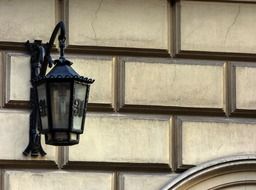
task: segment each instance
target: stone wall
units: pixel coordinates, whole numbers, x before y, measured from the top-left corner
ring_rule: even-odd
[[[165,0],[129,0],[123,1],[107,0],[0,0],[0,172],[0,190],[50,189],[131,190],[156,190],[186,170],[196,165],[226,156],[252,154],[256,154],[256,122],[254,118],[256,111],[256,78],[255,55],[256,49],[255,2],[251,0],[196,1],[192,0],[169,1]],[[41,39],[44,43],[48,41],[55,25],[60,19],[66,23],[68,44],[65,56],[74,62],[73,67],[80,74],[97,79],[92,86],[89,101],[89,110],[86,121],[85,133],[81,137],[79,145],[68,147],[60,147],[48,146],[42,143],[47,155],[43,157],[34,158],[22,156],[22,153],[28,142],[29,116],[30,59],[23,44],[28,40]],[[58,57],[56,51],[52,55]]]

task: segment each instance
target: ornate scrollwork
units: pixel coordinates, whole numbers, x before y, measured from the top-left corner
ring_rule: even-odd
[[[79,99],[75,99],[73,102],[73,115],[78,117],[82,117],[84,112],[84,108],[83,110],[84,106],[84,101],[83,101]]]

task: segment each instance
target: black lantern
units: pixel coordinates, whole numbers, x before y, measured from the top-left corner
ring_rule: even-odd
[[[90,86],[95,80],[81,76],[72,69],[71,64],[73,64],[64,57],[65,39],[65,32],[64,23],[62,22],[56,25],[50,40],[46,45],[42,45],[38,40],[31,44],[27,42],[27,46],[31,54],[31,84],[32,82],[31,96],[32,112],[30,118],[30,142],[27,148],[24,152],[25,155],[31,154],[37,156],[39,153],[44,154],[40,142],[40,138],[39,134],[45,134],[45,140],[46,144],[61,146],[73,145],[79,143],[79,135],[83,133]],[[52,61],[50,54],[51,49],[59,29],[61,30],[58,38],[60,50],[60,58],[56,60]],[[56,66],[46,75],[47,66],[51,66],[53,64]],[[39,135],[37,132],[38,129]]]
[[[55,67],[44,77],[39,77],[33,82],[37,92],[37,104],[39,108],[40,123],[39,132],[45,135],[46,144],[57,145],[69,145],[78,144],[79,140],[79,134],[83,133],[85,117],[89,92],[90,85],[93,81],[93,80],[79,76],[70,66],[71,63],[62,56],[59,60],[55,60]]]

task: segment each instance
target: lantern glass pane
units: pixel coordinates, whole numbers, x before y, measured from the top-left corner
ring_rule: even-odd
[[[37,85],[38,101],[39,110],[41,121],[43,131],[44,130],[48,129],[48,113],[47,109],[48,109],[47,103],[46,92],[46,84],[44,84],[46,83],[42,84],[38,86]]]
[[[82,83],[75,82],[74,85],[74,92],[73,109],[73,129],[77,130],[81,130],[82,128],[82,122],[84,114],[84,110],[86,105],[85,104],[85,100],[87,88],[88,87],[84,84],[80,84]]]
[[[51,102],[52,122],[52,126],[54,130],[54,128],[63,129],[68,129],[69,127],[69,116],[70,96],[70,92],[71,84],[67,82],[63,83],[64,82],[60,83],[54,82],[55,83],[50,83],[50,94]]]

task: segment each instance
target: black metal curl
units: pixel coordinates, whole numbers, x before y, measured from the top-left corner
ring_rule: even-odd
[[[51,50],[53,46],[55,39],[60,29],[60,33],[58,37],[60,49],[60,58],[65,59],[64,56],[65,40],[66,40],[64,23],[61,20],[54,29],[50,39],[48,43],[44,45],[39,40],[35,40],[34,43],[30,43],[27,41],[25,45],[27,49],[31,56],[31,61],[30,59],[31,67],[31,81],[32,87],[30,90],[30,101],[32,112],[31,110],[30,118],[29,141],[29,143],[23,153],[27,157],[30,153],[32,157],[33,156],[39,156],[39,154],[42,156],[46,155],[46,154],[41,145],[40,135],[37,128],[39,124],[40,126],[39,119],[39,111],[36,105],[36,98],[37,96],[35,86],[35,81],[41,78],[45,78],[46,71],[48,66],[51,67],[54,62],[53,61],[50,55]]]
[[[60,57],[64,58],[64,52],[66,36],[65,35],[65,26],[63,21],[60,21],[55,27],[53,31],[49,41],[45,46],[45,51],[44,62],[43,62],[41,70],[40,75],[43,76],[46,74],[47,66],[51,66],[52,64],[52,60],[50,54],[52,48],[57,35],[60,29],[60,35],[58,36],[60,51]]]

